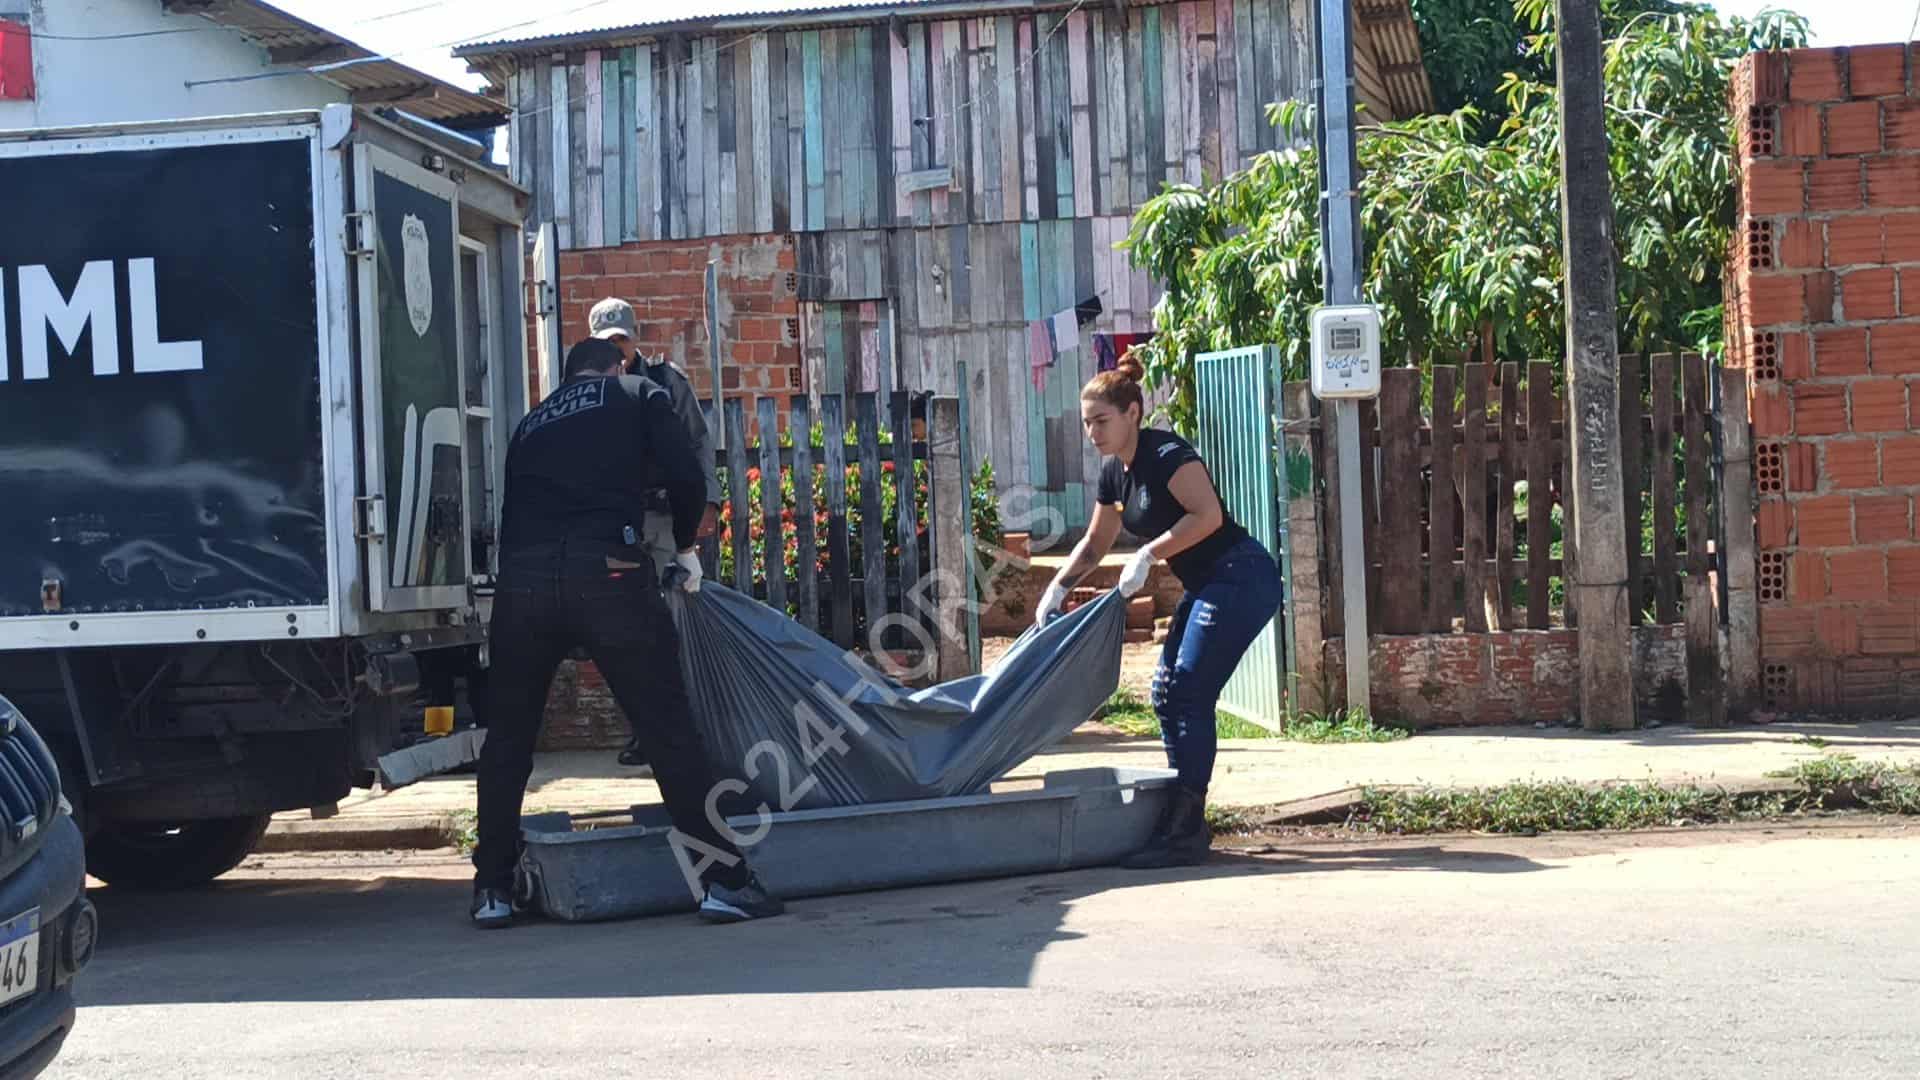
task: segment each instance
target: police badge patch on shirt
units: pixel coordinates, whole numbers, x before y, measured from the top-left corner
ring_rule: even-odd
[[[552,423],[603,406],[606,400],[607,379],[591,378],[563,385],[523,419],[517,436],[522,438]]]

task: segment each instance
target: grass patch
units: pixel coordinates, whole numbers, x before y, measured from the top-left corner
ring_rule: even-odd
[[[1157,737],[1161,734],[1158,721],[1149,704],[1131,689],[1122,688],[1116,691],[1095,713],[1091,719],[1116,728],[1131,737]]]
[[[1349,818],[1350,826],[1383,833],[1481,832],[1525,835],[1554,831],[1615,830],[1724,822],[1786,809],[1782,795],[1760,800],[1781,802],[1779,806],[1746,807],[1742,798],[1723,791],[1690,786],[1668,788],[1653,783],[1630,783],[1589,788],[1566,780],[1452,790],[1426,789],[1408,791],[1363,788],[1362,803]]]
[[[449,818],[449,828],[453,845],[464,855],[470,856],[477,843],[477,813],[472,810],[460,810],[452,813]]]
[[[1377,743],[1397,741],[1411,737],[1412,729],[1380,723],[1363,710],[1352,710],[1343,708],[1324,715],[1308,711],[1294,714],[1286,723],[1282,737],[1295,741],[1315,743]]]
[[[1249,834],[1257,831],[1258,824],[1252,813],[1246,808],[1221,806],[1210,804],[1205,807],[1205,816],[1212,834],[1216,836],[1226,835]]]
[[[1720,788],[1640,782],[1587,786],[1568,781],[1528,782],[1487,788],[1402,790],[1366,788],[1347,825],[1365,831],[1396,834],[1466,832],[1531,835],[1542,832],[1620,830],[1774,819],[1795,814],[1856,809],[1879,814],[1920,815],[1920,767],[1860,761],[1844,755],[1827,755],[1773,775],[1796,782],[1795,790],[1738,794]]]
[[[1775,775],[1796,781],[1801,787],[1800,797],[1807,810],[1860,809],[1876,813],[1911,815],[1920,814],[1920,766],[1861,761],[1849,755],[1832,754],[1796,765]]]
[[[1826,739],[1813,735],[1803,734],[1798,736],[1793,740],[1794,744],[1824,749],[1830,744]]]
[[[1301,712],[1289,717],[1280,733],[1224,712],[1216,712],[1216,729],[1221,739],[1282,739],[1316,743],[1384,742],[1404,739],[1412,733],[1408,729],[1379,724],[1362,710],[1341,709],[1328,714]],[[1159,722],[1150,704],[1133,690],[1122,688],[1114,693],[1092,718],[1135,738],[1158,738],[1161,734]]]

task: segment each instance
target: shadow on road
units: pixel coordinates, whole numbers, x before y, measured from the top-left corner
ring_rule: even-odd
[[[466,925],[467,880],[461,865],[448,859],[425,876],[346,876],[322,866],[299,878],[231,878],[199,892],[154,895],[95,889],[103,933],[100,953],[83,984],[84,1005],[520,998],[648,998],[722,994],[855,992],[950,988],[1017,988],[1029,985],[1037,956],[1051,944],[1084,936],[1066,926],[1068,907],[1081,898],[1178,882],[1184,888],[1214,880],[1358,868],[1500,873],[1545,868],[1521,856],[1447,850],[1441,846],[1317,849],[1307,845],[1267,855],[1221,853],[1205,867],[1140,874],[1113,868],[794,901],[785,919],[715,928],[684,914],[598,925],[534,922],[505,932],[481,933]]]
[[[1507,851],[1466,849],[1426,844],[1410,846],[1403,841],[1389,841],[1376,844],[1334,844],[1299,846],[1263,845],[1248,850],[1261,856],[1276,856],[1276,872],[1303,873],[1347,869],[1378,871],[1418,871],[1444,873],[1481,873],[1502,874],[1540,871],[1552,868],[1530,858]]]

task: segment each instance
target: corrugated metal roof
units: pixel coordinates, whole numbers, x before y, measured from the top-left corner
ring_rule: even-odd
[[[318,68],[313,75],[348,91],[357,104],[401,106],[410,113],[452,128],[492,127],[504,123],[510,110],[502,103],[388,59],[337,34],[307,22],[260,0],[198,0],[173,5],[174,13],[197,14],[233,30],[258,47],[268,50],[274,63],[291,68]]]
[[[591,25],[598,19],[583,12],[570,21],[565,16],[542,22],[541,34],[476,42],[453,50],[457,57],[477,57],[495,53],[531,51],[583,41],[614,41],[629,38],[646,38],[672,28],[697,28],[730,21],[778,22],[785,19],[812,19],[846,13],[852,20],[875,13],[923,8],[947,8],[963,10],[1066,8],[1073,5],[1074,0],[1032,3],[1021,0],[832,0],[796,0],[788,7],[769,7],[769,0],[719,0],[704,5],[701,15],[608,26]]]
[[[796,0],[790,7],[769,7],[769,0],[711,0],[700,16],[611,26],[594,26],[599,9],[578,12],[569,26],[566,15],[542,24],[541,34],[477,42],[453,50],[455,55],[474,61],[473,67],[497,83],[506,75],[487,59],[566,48],[626,44],[655,37],[672,30],[713,28],[718,24],[777,24],[789,20],[819,21],[843,14],[851,21],[872,21],[893,11],[923,19],[937,13],[1057,9],[1075,6],[1072,0],[834,0]],[[1393,118],[1403,118],[1433,111],[1434,101],[1409,0],[1354,0],[1356,38],[1373,50],[1388,90]]]

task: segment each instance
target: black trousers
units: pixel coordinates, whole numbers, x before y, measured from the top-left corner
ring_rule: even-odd
[[[666,806],[678,830],[737,861],[710,866],[703,878],[735,888],[749,876],[745,861],[708,818],[704,802],[714,782],[699,735],[693,725],[679,657],[679,638],[644,550],[591,541],[570,541],[504,554],[491,617],[488,724],[478,776],[478,841],[473,858],[478,885],[509,889],[517,856],[520,814],[550,685],[560,662],[577,646],[585,647],[627,717],[651,763]]]

